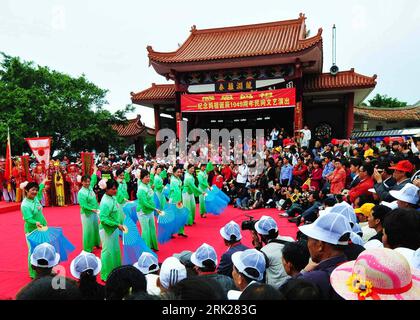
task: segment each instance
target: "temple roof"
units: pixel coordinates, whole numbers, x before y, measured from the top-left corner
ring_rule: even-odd
[[[129,119],[127,123],[125,125],[123,124],[116,124],[112,125],[112,128],[117,131],[118,135],[122,137],[131,137],[140,136],[155,135],[155,130],[144,125],[141,121],[141,116],[137,114],[137,117],[133,119]]]
[[[175,84],[158,84],[152,83],[151,87],[137,93],[131,92],[131,99],[133,103],[141,104],[144,103],[149,104],[160,103],[175,100]]]
[[[347,71],[343,71],[338,73],[334,76],[330,73],[323,73],[319,75],[306,75],[303,80],[304,80],[304,92],[309,92],[330,90],[335,89],[347,89],[366,88],[370,88],[375,87],[377,83],[376,80],[377,76],[375,74],[371,77],[362,75],[355,72],[354,73],[354,69]]]
[[[147,47],[150,60],[158,62],[169,63],[173,63],[192,62],[214,60],[249,57],[255,56],[292,53],[304,50],[322,41],[322,29],[313,37],[304,39],[306,31],[304,14],[300,14],[298,19],[257,24],[199,30],[193,25],[190,35],[180,48],[173,52],[158,52],[153,50],[151,46]]]
[[[383,121],[420,121],[420,106],[408,106],[410,107],[392,108],[383,108],[361,107],[355,107],[354,112],[355,116],[358,116],[365,119]]]

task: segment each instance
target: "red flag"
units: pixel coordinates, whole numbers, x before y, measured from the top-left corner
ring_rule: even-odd
[[[4,175],[6,180],[9,180],[12,174],[12,166],[11,149],[10,136],[9,131],[9,127],[8,130],[7,140],[6,153],[6,160],[5,169],[5,173]]]
[[[25,138],[38,162],[42,164],[47,168],[49,164],[50,156],[50,149],[51,137],[38,137],[36,138]]]

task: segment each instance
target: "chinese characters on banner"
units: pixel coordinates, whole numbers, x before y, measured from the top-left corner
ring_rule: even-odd
[[[217,111],[250,110],[289,107],[295,107],[296,101],[296,88],[287,88],[285,89],[269,90],[265,91],[245,92],[222,94],[185,94],[181,96],[181,112],[194,112]]]
[[[248,80],[237,80],[227,81],[217,82],[215,86],[216,90],[216,93],[233,92],[241,91],[246,90],[255,90],[256,86],[256,80],[252,79]]]

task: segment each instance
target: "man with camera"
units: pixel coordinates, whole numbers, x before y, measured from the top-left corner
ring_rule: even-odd
[[[265,282],[273,287],[278,288],[287,280],[288,276],[284,269],[282,262],[282,250],[285,243],[294,241],[294,239],[290,237],[283,237],[279,236],[277,224],[274,219],[268,216],[263,216],[257,221],[253,220],[245,221],[242,225],[242,230],[250,230],[252,233],[254,247],[262,252],[265,256],[267,265],[266,268],[266,277]]]

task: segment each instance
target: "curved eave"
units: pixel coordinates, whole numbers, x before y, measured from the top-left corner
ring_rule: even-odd
[[[322,50],[322,39],[313,46],[305,49],[301,51],[284,54],[258,55],[254,56],[204,61],[165,63],[150,60],[150,63],[157,73],[168,78],[174,78],[174,72],[185,72],[236,68],[249,67],[254,67],[279,64],[295,63],[297,58],[299,58],[301,62],[312,61],[316,62],[312,72],[322,72],[323,51]]]
[[[184,63],[217,61],[222,60],[230,59],[247,58],[252,57],[274,55],[297,54],[305,50],[315,46],[320,42],[322,42],[322,29],[319,29],[318,34],[313,37],[305,39],[298,40],[298,44],[296,49],[286,50],[272,50],[265,52],[256,52],[242,53],[226,55],[221,55],[212,57],[208,57],[186,58],[187,59],[177,58],[180,52],[187,50],[188,43],[192,41],[192,34],[187,40],[177,51],[173,52],[158,52],[148,47],[148,53],[149,61],[157,63],[168,64]]]
[[[132,103],[140,105],[151,108],[154,108],[154,105],[170,105],[175,103],[175,97],[172,99],[151,99],[153,100],[145,99],[133,99],[132,97]]]

